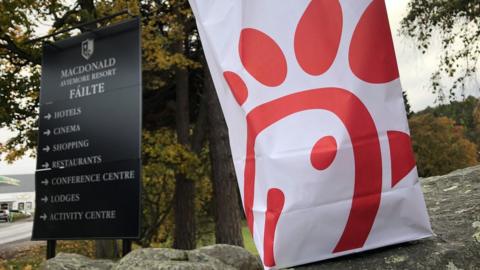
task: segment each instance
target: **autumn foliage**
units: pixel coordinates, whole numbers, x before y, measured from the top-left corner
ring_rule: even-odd
[[[420,176],[429,176],[445,174],[456,169],[462,168],[478,164],[477,155],[477,145],[470,141],[465,136],[465,131],[463,126],[456,124],[453,120],[446,117],[436,117],[429,113],[412,116],[409,122],[410,126],[414,151],[416,155],[417,165],[418,171]]]
[[[173,211],[175,183],[175,175],[180,172],[185,175],[188,181],[194,182],[197,192],[194,203],[196,209],[197,219],[208,219],[208,207],[212,197],[212,186],[209,178],[210,168],[208,153],[206,147],[198,156],[177,142],[176,134],[170,129],[164,128],[154,132],[145,131],[143,135],[143,185],[142,202],[143,207],[142,220],[142,236],[139,242],[142,246],[147,247],[154,242],[163,246],[171,246],[173,242],[173,237],[172,233],[174,226]]]

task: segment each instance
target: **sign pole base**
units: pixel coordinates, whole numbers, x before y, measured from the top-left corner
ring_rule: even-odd
[[[46,258],[47,260],[55,257],[56,253],[56,240],[47,240]]]
[[[127,254],[131,252],[132,248],[132,241],[128,239],[123,239],[122,244],[122,257],[126,256]]]

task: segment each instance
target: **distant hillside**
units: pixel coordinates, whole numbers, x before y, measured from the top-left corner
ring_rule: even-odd
[[[413,114],[414,115],[420,115],[429,113],[437,117],[445,116],[455,121],[457,125],[462,125],[465,129],[465,134],[468,139],[473,142],[478,143],[480,142],[480,138],[476,135],[475,128],[475,123],[473,115],[475,109],[480,103],[480,99],[476,98],[472,96],[468,96],[464,101],[454,101],[449,104],[440,105],[434,108],[428,107],[426,109]]]

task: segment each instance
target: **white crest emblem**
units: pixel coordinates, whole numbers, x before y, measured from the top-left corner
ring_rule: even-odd
[[[93,55],[94,51],[94,40],[92,39],[87,39],[83,41],[81,45],[81,55],[87,60]]]

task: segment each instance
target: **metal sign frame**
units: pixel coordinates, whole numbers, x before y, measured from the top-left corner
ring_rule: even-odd
[[[140,202],[141,194],[141,138],[142,116],[142,90],[140,18],[136,17],[107,27],[97,29],[54,43],[44,43],[44,56],[42,60],[42,84],[40,102],[40,117],[36,179],[37,202],[32,240],[48,240],[47,257],[55,253],[55,240],[104,239],[124,239],[124,253],[129,251],[131,240],[140,238],[141,212]],[[44,223],[53,219],[46,214],[46,204],[66,193],[58,203],[63,207],[51,209],[81,209],[82,198],[88,201],[92,195],[84,192],[89,184],[97,190],[93,184],[84,183],[78,194],[62,191],[77,189],[69,181],[79,175],[68,175],[73,173],[92,174],[110,173],[116,176],[122,174],[114,170],[117,165],[121,168],[129,167],[134,169],[123,173],[125,179],[134,179],[137,193],[134,197],[136,202],[136,223],[134,230],[128,229],[128,233],[117,232],[102,235],[102,227],[105,232],[106,226],[88,228],[99,233],[85,234],[85,231],[72,235],[58,233],[64,226],[75,227],[74,222],[65,222],[47,228]],[[60,57],[59,63],[52,64],[45,56],[55,51],[60,54],[71,55],[73,50],[78,50],[78,56],[82,58],[83,64],[98,60],[98,54],[106,50],[106,40],[133,30],[136,37],[133,42],[137,48],[130,57],[135,53],[135,75],[128,77],[125,71],[129,57],[123,57],[124,51],[116,52],[117,59],[111,62],[119,61],[106,78],[102,73],[90,73],[90,81],[97,83],[95,87],[97,92],[101,90],[106,94],[95,97],[89,89],[79,91],[79,83],[68,81],[67,77],[76,79],[75,71],[69,72],[68,61]],[[81,43],[89,39],[99,40],[102,50],[91,49],[89,57],[81,56]],[[120,127],[118,122],[109,125],[108,121],[113,122],[108,110],[113,110],[118,121],[128,121],[135,131],[126,131],[130,137],[119,134]],[[110,151],[99,162],[93,163],[84,162],[84,155],[98,151]],[[91,111],[75,116],[75,106],[93,107],[102,115],[94,117]],[[44,175],[61,175],[67,174],[64,178],[65,187],[53,187],[53,181]],[[117,107],[129,103],[136,112],[131,115],[125,115]],[[59,133],[55,134],[50,124],[56,118]],[[67,71],[54,75],[53,84],[49,81],[61,65]],[[105,102],[107,95],[120,103],[111,105]],[[69,86],[58,84],[63,75]],[[52,233],[50,236],[39,231],[46,228]],[[112,132],[119,135],[120,139],[110,138]],[[78,100],[72,99],[72,95],[76,95],[76,91],[80,92]],[[109,19],[126,13],[122,12],[105,18]],[[29,41],[34,42],[59,33]],[[93,96],[82,99],[88,91]],[[67,110],[57,110],[63,106],[71,107]],[[100,60],[97,65],[107,67]],[[107,146],[103,145],[110,140],[114,141]],[[72,115],[63,119],[62,115]],[[125,86],[126,80],[132,83]],[[79,162],[66,162],[71,159]],[[84,136],[83,141],[76,138]],[[75,66],[79,60],[75,60],[73,66]],[[139,103],[131,104],[132,100]],[[92,41],[88,46],[94,46]],[[124,192],[127,185],[122,187]],[[92,206],[91,201],[86,204]],[[103,202],[100,198],[97,202]]]

